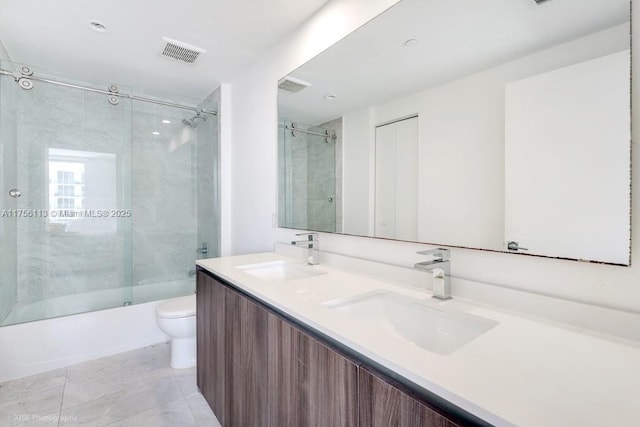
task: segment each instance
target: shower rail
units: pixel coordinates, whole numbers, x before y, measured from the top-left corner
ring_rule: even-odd
[[[320,136],[322,137],[329,138],[335,141],[337,139],[337,135],[334,133],[329,133],[329,130],[327,130],[323,133],[315,132],[299,128],[292,124],[292,126],[286,125],[279,125],[280,128],[294,132],[299,132],[316,136]],[[296,136],[295,134],[292,136]]]
[[[152,103],[160,105],[184,109],[211,115],[217,115],[217,111],[202,109],[196,107],[164,101],[138,96],[94,88],[60,81],[31,75],[19,77],[28,79],[57,85],[67,87],[74,88],[107,95],[126,98],[134,100]],[[14,73],[0,68],[0,75],[13,76],[18,82],[18,77]]]

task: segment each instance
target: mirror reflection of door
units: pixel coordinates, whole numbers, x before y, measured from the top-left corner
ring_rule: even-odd
[[[375,142],[375,236],[385,238],[416,241],[418,236],[417,206],[418,196],[418,118],[416,116],[376,127]]]
[[[505,241],[516,241],[531,254],[553,254],[557,256],[599,260],[623,265],[629,263],[629,251],[624,242],[630,242],[629,213],[629,141],[631,137],[629,123],[629,85],[630,51],[624,50],[506,84],[505,157]]]

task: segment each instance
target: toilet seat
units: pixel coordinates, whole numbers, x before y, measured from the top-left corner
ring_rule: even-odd
[[[188,317],[191,316],[195,316],[196,312],[196,299],[195,294],[169,300],[157,306],[156,311],[157,317],[167,319]]]

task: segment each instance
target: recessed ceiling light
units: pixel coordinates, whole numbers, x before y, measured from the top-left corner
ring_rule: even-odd
[[[155,135],[159,135],[161,134],[157,131],[153,131],[152,134]]]
[[[104,33],[108,32],[108,30],[106,26],[102,23],[98,21],[90,21],[89,24],[90,28],[95,31],[100,33]]]
[[[415,39],[408,39],[402,44],[406,47],[409,47],[413,46],[417,44],[417,40]]]
[[[329,95],[325,95],[324,99],[329,100],[334,100],[338,97],[336,95],[332,94],[327,94]]]
[[[170,120],[164,119],[163,118],[162,123],[166,124],[170,124],[171,122]]]

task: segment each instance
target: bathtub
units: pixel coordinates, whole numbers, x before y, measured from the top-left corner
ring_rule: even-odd
[[[130,287],[108,289],[69,295],[45,299],[30,303],[18,303],[2,322],[0,326],[10,325],[38,320],[118,307],[124,305],[125,301],[135,304],[144,303],[186,295],[195,291],[195,278],[178,280],[138,285]]]
[[[11,380],[142,347],[168,341],[168,337],[156,326],[155,307],[167,299],[195,291],[195,278],[183,280],[137,285],[130,288],[118,288],[53,298],[32,303],[16,305],[2,324],[25,322],[0,327],[0,382]],[[133,305],[123,306],[123,296],[125,292],[131,292]],[[52,318],[41,320],[43,313]]]

